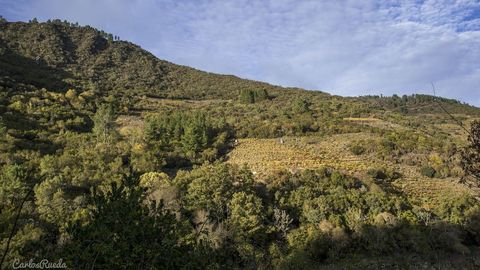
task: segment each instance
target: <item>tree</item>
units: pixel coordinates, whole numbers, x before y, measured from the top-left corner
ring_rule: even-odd
[[[184,129],[184,133],[181,139],[184,150],[188,155],[193,155],[199,152],[207,147],[209,142],[209,135],[208,128],[205,115],[201,114],[197,114],[192,117],[187,125]]]
[[[240,101],[244,103],[253,103],[255,102],[254,97],[253,91],[245,89],[242,89],[240,92]]]
[[[241,234],[243,234],[248,237],[253,237],[258,233],[264,228],[263,224],[265,217],[263,211],[263,207],[261,199],[256,196],[252,194],[248,194],[245,192],[238,192],[233,195],[232,199],[229,204],[230,216],[230,220],[236,228],[240,230]]]
[[[286,238],[288,230],[290,229],[291,224],[293,221],[285,210],[281,210],[277,208],[274,208],[274,226],[277,231],[281,233],[282,237]]]
[[[200,168],[177,178],[175,181],[188,182],[187,193],[185,197],[187,209],[192,210],[197,210],[201,209],[207,211],[210,219],[217,221],[225,218],[227,214],[227,205],[233,191],[233,180],[228,166],[224,165],[217,165],[213,166],[208,166]]]
[[[266,100],[269,98],[268,93],[265,89],[258,89],[254,90],[248,89],[242,89],[240,92],[239,97],[240,101],[244,103],[253,103],[261,101]]]
[[[73,89],[67,89],[69,90],[65,93],[65,97],[69,100],[72,100],[77,98],[77,94],[75,90]]]
[[[310,103],[307,101],[303,99],[298,99],[295,103],[293,108],[295,113],[305,113],[310,111]]]
[[[112,139],[116,137],[115,122],[115,113],[112,106],[108,105],[101,105],[97,110],[93,118],[94,126],[92,131],[99,141],[105,143]]]
[[[3,120],[0,116],[0,140],[2,137],[3,139],[6,134],[7,130],[5,123],[4,125],[4,122]]]
[[[0,187],[0,245],[2,248],[0,268],[3,268],[4,263],[10,264],[15,259],[21,258],[28,253],[29,243],[37,241],[41,234],[41,231],[27,219],[31,218],[33,213],[33,208],[26,206],[31,203],[31,189],[27,183],[30,177],[28,169],[23,165],[13,164],[15,165],[5,165],[0,172],[0,178],[1,179]]]
[[[91,269],[97,268],[102,269],[177,269],[185,265],[184,255],[189,254],[189,246],[183,246],[179,244],[180,234],[174,216],[162,210],[161,206],[157,207],[153,204],[149,206],[145,205],[145,195],[138,185],[137,181],[132,178],[125,178],[120,185],[112,184],[111,190],[105,193],[99,192],[94,193],[93,198],[94,206],[91,212],[91,221],[86,225],[79,222],[72,222],[67,229],[71,240],[66,244],[58,255],[66,260],[68,265],[76,268]]]
[[[464,149],[462,153],[462,159],[461,164],[463,168],[466,173],[475,177],[480,180],[480,121],[474,121],[471,126],[469,138],[469,143]]]
[[[254,92],[254,96],[255,102],[266,100],[269,98],[268,93],[265,89],[259,89],[261,90],[257,90]]]
[[[3,167],[0,175],[2,180],[0,184],[0,205],[3,205],[21,200],[26,195],[28,187],[27,182],[28,176],[28,172],[24,166],[16,164],[12,165],[7,165]]]

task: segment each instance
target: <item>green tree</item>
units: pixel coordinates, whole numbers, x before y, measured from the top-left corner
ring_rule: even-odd
[[[190,120],[187,125],[184,129],[184,133],[181,139],[183,148],[187,155],[193,156],[203,150],[208,146],[209,140],[209,127],[207,126],[206,119],[205,115],[201,114],[195,114]]]
[[[180,233],[174,216],[153,205],[148,206],[144,204],[145,198],[143,191],[139,188],[135,180],[127,178],[119,185],[113,183],[108,193],[96,192],[92,199],[94,203],[91,213],[91,221],[86,225],[79,222],[72,222],[67,229],[70,240],[57,255],[66,260],[67,264],[75,268],[92,269],[176,269],[194,264],[193,256],[189,255],[190,261],[183,260],[190,252],[189,248],[180,244]]]
[[[257,102],[261,101],[266,100],[269,98],[267,90],[264,89],[254,90],[254,101]]]
[[[205,165],[188,172],[183,171],[179,172],[173,183],[181,190],[184,195],[183,199],[186,209],[191,211],[200,210],[207,211],[209,218],[215,221],[220,221],[226,219],[228,212],[228,204],[232,197],[233,193],[243,191],[248,193],[252,193],[254,184],[252,173],[245,169],[230,165],[217,163],[212,165]]]
[[[244,103],[250,104],[255,102],[254,92],[250,90],[246,89],[241,89],[239,97],[241,102]]]
[[[116,137],[117,135],[115,128],[115,113],[113,107],[108,105],[101,105],[97,110],[93,118],[94,126],[92,131],[99,141],[105,143]]]
[[[0,243],[2,259],[0,267],[10,265],[16,259],[23,259],[29,256],[35,256],[33,250],[40,248],[35,247],[43,233],[32,220],[34,219],[35,215],[31,200],[30,184],[31,171],[24,165],[18,164],[4,165],[0,172]]]
[[[24,166],[17,164],[3,166],[1,174],[2,180],[0,184],[0,202],[2,205],[20,201],[27,193],[28,185],[27,180],[29,176],[29,172]]]
[[[214,220],[222,220],[226,217],[228,202],[230,200],[233,189],[233,182],[228,166],[222,165],[216,165],[201,168],[183,176],[181,176],[175,181],[189,181],[187,192],[185,198],[187,208],[191,210],[202,209],[208,212],[210,218]],[[181,179],[185,177],[187,179]]]
[[[294,105],[293,109],[295,113],[305,113],[310,111],[310,103],[304,99],[298,99],[294,104]]]
[[[252,194],[248,194],[245,192],[238,192],[232,195],[232,199],[229,204],[230,216],[230,220],[235,227],[240,230],[241,233],[248,237],[252,237],[261,232],[264,227],[264,222],[265,218],[261,199],[256,196]]]
[[[248,104],[255,103],[260,101],[267,100],[269,97],[268,92],[264,89],[257,89],[253,90],[249,89],[242,89],[239,94],[239,98],[242,103],[246,103]]]

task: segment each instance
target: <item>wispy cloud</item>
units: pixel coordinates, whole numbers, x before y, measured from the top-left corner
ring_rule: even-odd
[[[327,91],[331,93],[345,95],[422,93],[431,93],[430,82],[435,82],[440,95],[456,98],[480,106],[480,0],[442,1],[438,0],[414,1],[406,0],[384,1],[316,1],[272,0],[268,1],[226,0],[185,1],[123,0],[74,0],[70,1],[54,0],[0,0],[3,15],[11,20],[27,20],[34,17],[44,20],[51,18],[59,18],[95,26],[106,30],[138,44],[163,59],[213,72],[235,74],[239,76],[287,86],[296,86]]]

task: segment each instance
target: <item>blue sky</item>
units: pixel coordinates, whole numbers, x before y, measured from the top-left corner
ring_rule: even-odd
[[[65,19],[85,25],[91,25],[138,44],[162,59],[212,72],[230,74],[285,86],[295,86],[343,95],[432,93],[430,83],[434,81],[439,95],[455,98],[480,107],[480,0],[438,1],[415,1],[403,0],[381,1],[353,0],[348,1],[336,0],[313,1],[301,0],[182,0],[0,0],[0,14],[10,21],[25,21],[35,17],[42,21],[52,18]]]

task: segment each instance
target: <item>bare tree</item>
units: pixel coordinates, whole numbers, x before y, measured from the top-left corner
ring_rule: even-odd
[[[274,226],[277,230],[281,232],[283,237],[286,237],[288,232],[290,228],[290,226],[293,221],[285,210],[281,210],[275,207],[274,212]]]
[[[463,149],[462,153],[462,157],[461,164],[466,174],[471,175],[480,180],[480,121],[474,121],[472,124],[470,134],[468,139],[470,143]]]

